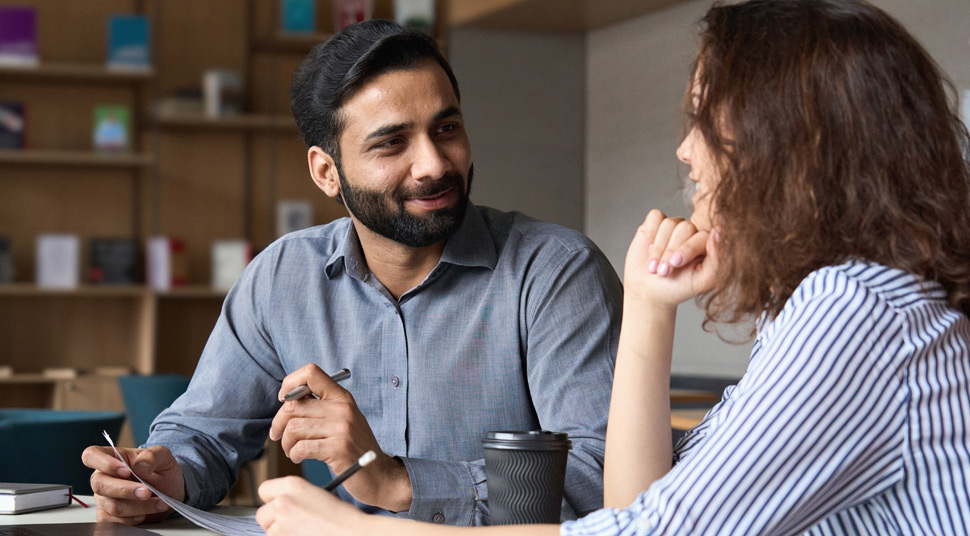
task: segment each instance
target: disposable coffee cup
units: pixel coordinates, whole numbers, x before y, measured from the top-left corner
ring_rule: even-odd
[[[572,446],[567,434],[544,431],[495,431],[484,434],[483,441],[489,510],[489,525],[549,523],[559,523],[568,451]]]

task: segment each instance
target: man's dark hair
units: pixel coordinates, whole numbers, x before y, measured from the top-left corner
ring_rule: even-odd
[[[434,40],[423,33],[406,29],[392,21],[376,19],[352,25],[312,49],[293,76],[290,89],[291,109],[301,135],[308,147],[319,146],[339,163],[339,136],[344,126],[339,111],[343,103],[374,78],[392,71],[413,69],[425,61],[433,60],[441,67],[450,80],[456,96],[460,100],[458,84],[449,64],[441,54]]]

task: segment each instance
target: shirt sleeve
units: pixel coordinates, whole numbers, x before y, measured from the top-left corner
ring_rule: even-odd
[[[829,515],[878,495],[901,479],[907,420],[903,364],[909,351],[901,334],[904,320],[878,296],[837,270],[822,270],[805,280],[782,312],[760,338],[761,345],[732,396],[708,415],[705,435],[681,455],[681,460],[665,477],[655,482],[626,509],[606,509],[562,526],[561,534],[801,534]]]
[[[536,279],[528,281],[530,298],[520,305],[526,331],[521,338],[525,342],[527,379],[533,405],[542,429],[568,433],[572,444],[567,463],[562,514],[562,520],[576,519],[602,506],[602,474],[606,423],[619,330],[622,299],[621,286],[613,268],[597,249],[583,248],[559,257],[554,265],[543,265]],[[483,460],[455,462],[402,458],[409,472],[413,496],[411,510],[405,514],[407,518],[460,525],[488,524],[487,486]]]
[[[222,500],[236,479],[241,464],[260,455],[273,418],[281,404],[276,398],[284,373],[276,353],[259,317],[257,300],[264,300],[268,284],[259,285],[260,265],[267,257],[261,256],[252,262],[228,294],[219,317],[201,356],[186,393],[158,416],[152,424],[148,445],[161,445],[170,449],[181,466],[186,486],[186,503],[199,508],[209,508]]]
[[[622,310],[622,288],[615,271],[599,250],[590,247],[577,250],[557,261],[559,266],[550,266],[535,283],[536,297],[525,304],[528,331],[527,344],[527,373],[532,402],[542,429],[568,433],[572,446],[568,458],[564,489],[564,519],[583,516],[603,505],[603,464],[606,428]]]

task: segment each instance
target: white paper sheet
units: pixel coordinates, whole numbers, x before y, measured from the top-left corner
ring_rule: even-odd
[[[254,516],[233,516],[211,513],[189,506],[162,493],[138,477],[118,451],[109,435],[106,431],[102,431],[104,436],[114,451],[116,455],[135,477],[166,503],[183,516],[199,526],[219,533],[228,536],[243,535],[265,535],[264,531],[257,523]]]

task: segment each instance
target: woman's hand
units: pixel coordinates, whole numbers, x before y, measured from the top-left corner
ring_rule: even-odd
[[[624,276],[624,293],[627,298],[642,301],[654,306],[673,307],[713,288],[716,271],[715,249],[717,230],[710,232],[699,230],[688,219],[667,217],[661,210],[654,209],[647,216],[643,224],[639,227],[627,253]]]
[[[336,536],[353,533],[361,534],[366,523],[365,515],[353,506],[342,501],[331,493],[296,476],[267,480],[258,487],[259,497],[266,503],[256,512],[256,520],[268,535],[290,535],[294,536],[326,534]]]

